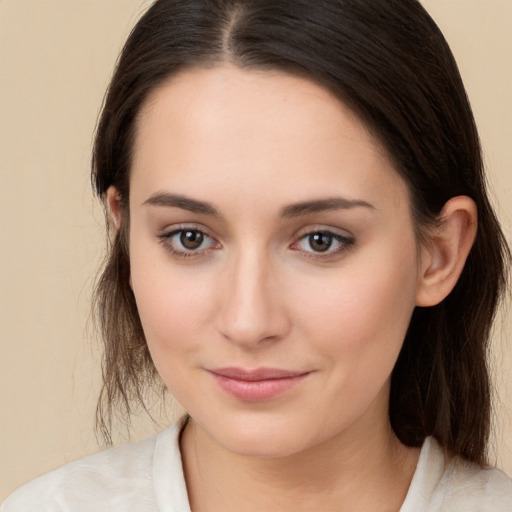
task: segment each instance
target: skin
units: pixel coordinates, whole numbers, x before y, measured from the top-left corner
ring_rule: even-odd
[[[387,417],[390,377],[414,308],[438,303],[454,286],[474,238],[477,212],[471,200],[461,197],[450,200],[443,213],[444,222],[430,235],[428,244],[420,245],[415,235],[407,186],[395,171],[385,152],[351,111],[322,87],[305,79],[278,72],[242,70],[226,65],[211,69],[194,69],[181,72],[151,94],[138,116],[129,199],[131,282],[151,355],[165,384],[191,416],[181,438],[182,457],[192,510],[294,511],[307,510],[338,510],[342,502],[348,511],[398,510],[405,497],[417,462],[418,451],[404,447],[395,437]],[[270,399],[246,402],[223,391],[210,371],[222,367],[286,369],[306,374],[295,387]],[[180,243],[183,228],[203,233],[203,244],[190,251]],[[124,217],[117,192],[111,187],[106,198],[119,228]],[[317,251],[310,233],[333,233],[327,251]]]

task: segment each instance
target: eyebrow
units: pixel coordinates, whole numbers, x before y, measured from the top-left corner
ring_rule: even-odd
[[[175,207],[190,211],[191,212],[217,217],[221,217],[221,216],[217,209],[209,203],[193,199],[182,195],[159,192],[149,197],[143,204],[152,206]]]
[[[375,209],[373,205],[363,200],[355,200],[339,197],[331,197],[333,198],[320,199],[296,203],[286,206],[281,210],[280,215],[283,218],[291,218],[331,210],[350,209],[360,207]],[[191,212],[220,218],[222,217],[218,210],[211,204],[207,202],[194,199],[181,195],[162,192],[158,192],[149,197],[143,204],[144,205],[167,207],[177,207]]]
[[[314,200],[297,203],[287,206],[281,210],[281,216],[284,218],[288,218],[297,217],[320,212],[331,210],[350,209],[358,207],[368,208],[373,210],[375,207],[366,201],[360,200],[355,200],[339,197],[333,197],[324,199]]]

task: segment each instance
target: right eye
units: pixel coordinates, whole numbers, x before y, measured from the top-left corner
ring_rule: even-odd
[[[161,242],[168,251],[175,256],[184,258],[202,255],[207,251],[211,249],[218,249],[220,244],[201,230],[190,228],[183,228],[159,235]]]

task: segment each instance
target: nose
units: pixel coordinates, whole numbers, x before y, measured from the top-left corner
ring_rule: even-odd
[[[290,320],[285,307],[280,280],[267,259],[253,253],[240,256],[227,274],[221,277],[224,283],[220,287],[222,297],[217,319],[218,323],[218,329],[222,335],[233,343],[249,348],[259,346],[263,343],[274,342],[284,337],[290,329]]]

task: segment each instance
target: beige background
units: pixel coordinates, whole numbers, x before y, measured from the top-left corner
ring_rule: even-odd
[[[88,175],[92,135],[102,97],[116,57],[124,38],[147,2],[140,0],[0,0],[0,413],[0,500],[20,484],[61,464],[98,450],[93,431],[93,418],[99,378],[97,345],[87,325],[90,288],[103,253],[103,217],[90,191]],[[457,57],[481,131],[495,201],[510,241],[512,221],[512,0],[425,0],[425,4],[444,31]],[[510,348],[511,337],[510,318],[501,321],[494,340],[500,401],[497,425],[497,463],[512,474],[512,441],[509,437],[512,358]],[[136,420],[135,437],[158,429],[143,417]],[[126,436],[121,432],[116,439],[121,442]]]

